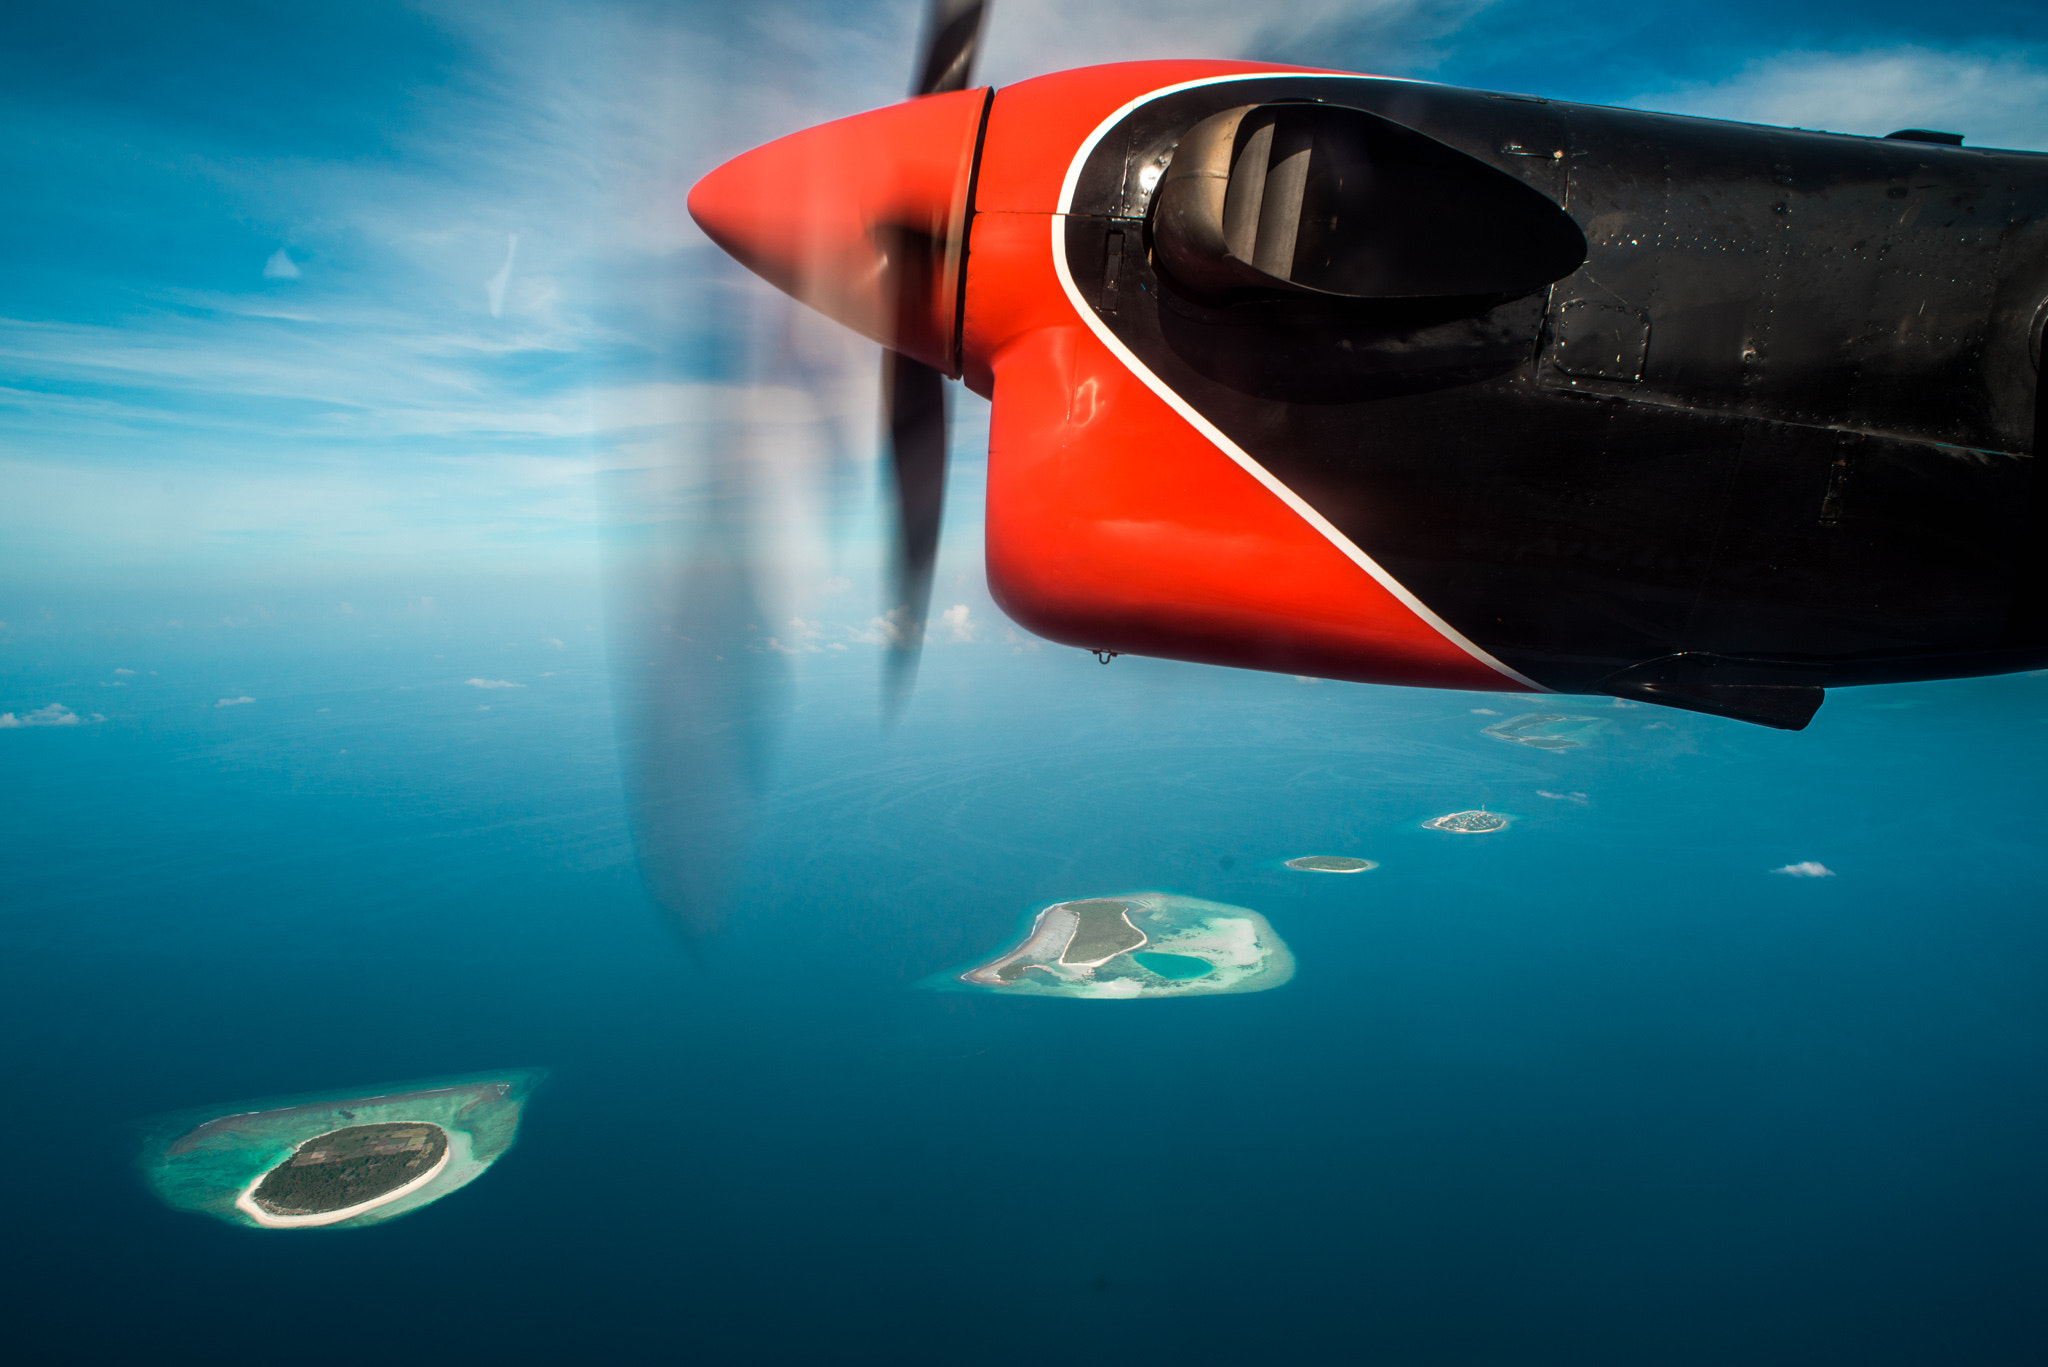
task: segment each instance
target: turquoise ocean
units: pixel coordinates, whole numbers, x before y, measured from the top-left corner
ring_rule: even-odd
[[[268,627],[143,628],[74,602],[13,635],[4,711],[62,703],[80,723],[0,730],[0,1029],[5,1039],[6,1292],[38,1361],[115,1360],[266,1342],[313,1363],[393,1351],[584,1361],[1030,1361],[1085,1352],[1148,1360],[1444,1363],[2023,1362],[2037,1357],[2048,1148],[2048,861],[2038,827],[2048,746],[2048,679],[2021,677],[1836,693],[1801,736],[1597,699],[1545,699],[1541,710],[1598,720],[1575,750],[1536,750],[1482,733],[1526,700],[1337,685],[1047,649],[932,649],[913,705],[892,733],[876,721],[874,654],[818,657],[772,764],[728,913],[710,932],[684,933],[640,882],[618,772],[602,637],[542,600],[486,612],[453,593],[428,620],[392,611],[343,628],[284,607]],[[547,1069],[514,1148],[476,1183],[374,1230],[272,1234],[170,1211],[135,1167],[154,1117],[219,1103],[510,1067]],[[1046,901],[1150,887],[1257,909],[1295,952],[1295,981],[1262,994],[1160,1002],[1091,1002],[921,990],[920,979],[1003,949]],[[1423,819],[1482,804],[1515,820],[1490,836],[1425,831]],[[1295,874],[1278,861],[1309,852],[1380,860],[1363,876]]]

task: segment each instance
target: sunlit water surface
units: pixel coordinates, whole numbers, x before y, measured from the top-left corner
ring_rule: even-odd
[[[876,724],[873,654],[810,659],[733,909],[713,935],[677,934],[637,881],[597,635],[543,647],[494,622],[457,630],[17,636],[0,710],[64,703],[99,722],[0,730],[0,1018],[7,1096],[5,1281],[44,1357],[142,1358],[168,1346],[287,1344],[296,1362],[352,1361],[397,1347],[490,1360],[1036,1361],[1056,1357],[1422,1363],[2020,1362],[2044,1340],[2039,1280],[2048,1215],[2048,856],[2041,837],[2048,681],[2029,677],[1836,693],[1802,736],[1588,699],[1542,710],[1605,719],[1576,749],[1534,749],[1481,734],[1530,707],[1497,697],[1372,689],[982,644],[931,650],[916,703],[892,737]],[[282,1234],[233,1228],[159,1205],[133,1166],[150,1117],[209,1103],[515,1066],[548,1069],[513,1150],[470,1188],[383,1228]],[[919,991],[920,978],[1004,949],[1033,905],[1148,887],[1258,909],[1293,948],[1298,976],[1271,993],[1163,1002],[1099,1002]],[[1310,852],[1356,855],[1383,866],[1343,879],[1288,871],[1278,861]],[[1426,818],[1483,806],[1515,820],[1480,837],[1422,829]],[[1833,876],[1772,873],[1811,860]]]

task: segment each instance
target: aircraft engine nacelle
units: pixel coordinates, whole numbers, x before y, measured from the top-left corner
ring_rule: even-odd
[[[801,132],[741,156],[708,176],[690,194],[690,212],[717,243],[773,284],[858,331],[961,378],[993,402],[987,498],[987,573],[994,598],[1021,625],[1054,641],[1089,648],[1346,679],[1486,689],[1534,686],[1458,634],[1130,356],[1101,322],[1079,284],[1067,238],[1077,171],[1120,106],[1177,83],[1273,73],[1274,68],[1222,62],[1162,62],[1093,68],[987,90],[928,97]],[[1114,215],[1081,214],[1098,245],[1107,227],[1120,259],[1096,256],[1087,273],[1114,290],[1122,254],[1143,255],[1147,202],[1137,195]],[[891,270],[916,274],[918,307],[889,311],[882,281]],[[1578,236],[1567,218],[1546,238],[1553,273]],[[1171,158],[1137,172],[1149,192]]]
[[[1332,73],[1224,61],[1102,66],[914,101],[796,134],[729,162],[695,187],[689,209],[714,239],[762,276],[867,335],[939,368],[992,400],[986,538],[989,585],[1003,609],[1034,632],[1070,645],[1341,679],[1479,689],[1601,691],[1797,729],[1829,686],[1993,672],[2048,663],[2048,481],[2036,481],[2039,337],[2048,297],[2048,156],[1720,123]]]

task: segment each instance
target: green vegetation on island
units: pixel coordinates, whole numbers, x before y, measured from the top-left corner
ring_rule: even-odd
[[[156,1120],[142,1158],[143,1176],[159,1197],[174,1208],[263,1228],[358,1228],[400,1217],[459,1190],[484,1172],[514,1144],[525,1103],[544,1074],[536,1069],[397,1084],[358,1092],[271,1099],[179,1113]]]
[[[1092,966],[1100,964],[1117,955],[1146,944],[1148,937],[1130,923],[1127,903],[1111,899],[1093,899],[1064,904],[1077,918],[1077,925],[1059,958],[1061,964],[1072,966]]]
[[[1425,828],[1465,834],[1496,832],[1505,828],[1509,823],[1508,817],[1482,810],[1457,812],[1431,819],[1422,823]]]
[[[1001,956],[928,980],[930,986],[1029,995],[1117,999],[1236,993],[1265,990],[1290,980],[1294,969],[1292,954],[1261,915],[1248,909],[1156,892],[1055,903],[1035,913],[1019,944]]]
[[[301,1144],[290,1159],[269,1172],[250,1194],[253,1202],[271,1215],[298,1216],[327,1213],[359,1205],[428,1175],[448,1150],[447,1134],[434,1124],[402,1122],[353,1126],[316,1137]]]
[[[1378,867],[1377,861],[1345,856],[1311,855],[1285,860],[1285,867],[1300,871],[1347,874],[1364,872]]]

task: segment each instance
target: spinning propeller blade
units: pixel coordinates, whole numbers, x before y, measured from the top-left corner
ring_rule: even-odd
[[[884,681],[884,711],[893,719],[905,702],[914,680],[925,632],[944,501],[947,417],[944,377],[938,369],[891,349],[885,352],[882,373],[882,404],[897,513],[897,540],[891,600],[885,618],[894,627]],[[925,24],[922,58],[910,93],[914,97],[960,91],[968,85],[986,11],[984,0],[932,0]],[[932,273],[901,270],[893,275],[899,295],[893,313],[902,320],[931,315],[931,300],[912,296],[935,283]]]
[[[961,90],[968,87],[987,9],[986,0],[933,0],[926,16],[922,60],[910,92],[913,97]]]
[[[692,932],[718,924],[736,857],[751,830],[765,759],[791,701],[786,644],[772,638],[791,613],[775,592],[790,581],[789,492],[773,475],[794,454],[808,483],[830,482],[830,454],[844,445],[831,430],[842,393],[821,399],[832,369],[806,363],[787,302],[715,284],[697,302],[730,383],[716,387],[712,410],[671,426],[673,448],[638,470],[613,472],[608,500],[618,535],[608,572],[615,701],[622,766],[642,875],[654,897]],[[702,179],[689,195],[690,214],[725,251],[784,292],[884,346],[881,426],[897,517],[883,686],[885,715],[896,716],[915,678],[938,549],[946,467],[946,375],[952,368],[969,168],[985,102],[965,93],[986,9],[982,0],[932,0],[911,94],[929,97],[886,109],[892,133],[881,142],[857,119],[781,140],[734,159]]]

